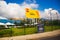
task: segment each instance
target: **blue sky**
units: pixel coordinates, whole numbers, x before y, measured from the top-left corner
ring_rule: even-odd
[[[51,8],[58,10],[60,13],[60,0],[36,0],[36,4],[39,4],[39,6],[38,10],[42,10],[46,9]],[[15,3],[20,4],[24,2],[24,0],[4,0],[8,3]],[[33,0],[31,0],[31,1],[32,1]],[[28,3],[28,2],[27,1],[27,3]]]

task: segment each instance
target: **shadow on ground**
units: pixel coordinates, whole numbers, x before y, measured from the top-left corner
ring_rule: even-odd
[[[60,40],[60,35],[56,35],[58,36],[48,37],[41,38],[35,39],[28,39],[31,40]]]

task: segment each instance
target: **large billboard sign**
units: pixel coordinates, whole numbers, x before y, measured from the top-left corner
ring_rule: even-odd
[[[26,17],[29,18],[39,18],[40,16],[38,10],[34,10],[27,8],[26,9]]]

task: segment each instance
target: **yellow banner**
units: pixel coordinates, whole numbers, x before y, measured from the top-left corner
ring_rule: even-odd
[[[38,10],[33,10],[26,8],[26,17],[29,18],[39,18],[39,14]]]

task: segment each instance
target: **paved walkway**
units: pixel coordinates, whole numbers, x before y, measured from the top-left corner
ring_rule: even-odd
[[[35,39],[47,37],[50,37],[60,35],[60,30],[56,30],[54,31],[42,33],[33,34],[29,35],[19,36],[10,37],[0,38],[0,40],[24,40]]]

